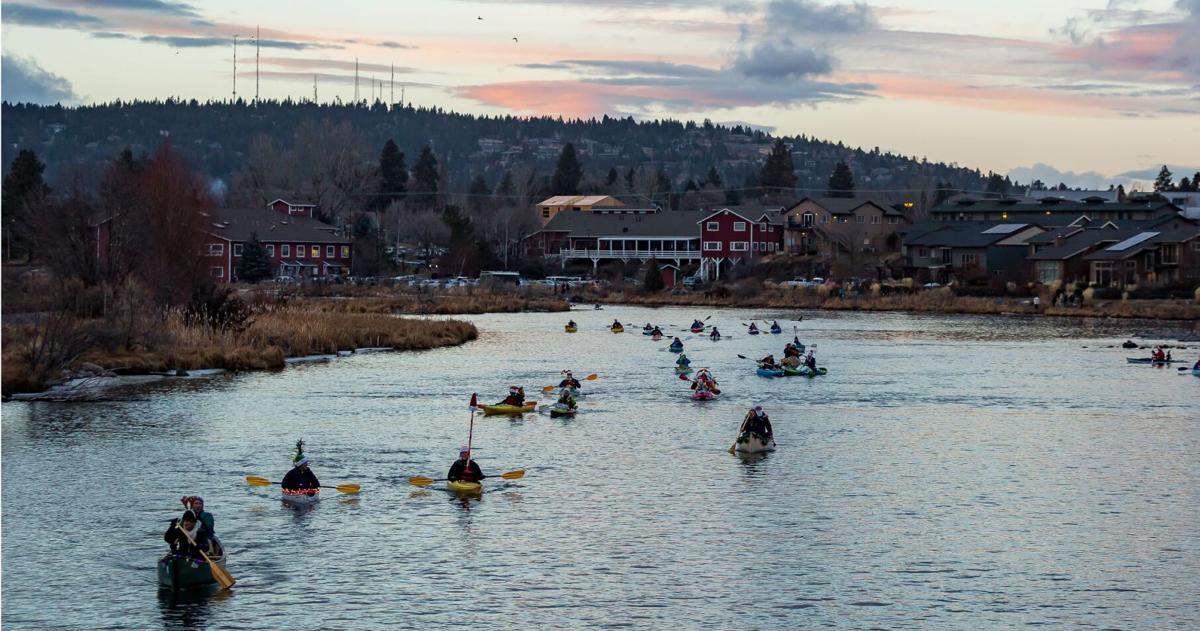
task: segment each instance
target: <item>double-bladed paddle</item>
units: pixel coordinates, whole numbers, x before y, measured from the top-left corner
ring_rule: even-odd
[[[332,488],[342,493],[351,494],[356,494],[360,492],[361,488],[359,484],[344,484],[335,486],[320,485],[320,488]],[[261,486],[280,485],[282,482],[276,482],[260,476],[246,476],[247,483],[252,486]]]
[[[434,479],[428,477],[418,476],[413,476],[408,478],[408,482],[415,486],[424,487],[435,482],[448,481],[448,478]],[[484,476],[484,478],[491,477],[498,477],[507,480],[512,480],[524,478],[525,473],[524,469],[505,472],[497,476]]]

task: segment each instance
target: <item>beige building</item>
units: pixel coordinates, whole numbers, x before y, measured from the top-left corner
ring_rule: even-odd
[[[614,197],[605,195],[571,196],[567,195],[551,197],[537,204],[538,216],[543,226],[561,211],[570,211],[593,212],[607,210],[611,211],[625,208],[625,204]]]
[[[903,232],[909,223],[900,209],[876,200],[857,198],[804,198],[786,210],[784,249],[789,253],[805,255],[817,255],[827,258],[837,257],[839,253],[882,253],[898,251],[900,243],[899,233]]]

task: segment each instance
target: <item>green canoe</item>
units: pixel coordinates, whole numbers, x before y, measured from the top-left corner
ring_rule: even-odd
[[[172,553],[170,553],[159,559],[157,567],[158,583],[160,588],[175,591],[204,587],[217,584],[212,574],[209,564],[203,560]],[[222,557],[214,558],[214,562],[224,566],[226,558]]]

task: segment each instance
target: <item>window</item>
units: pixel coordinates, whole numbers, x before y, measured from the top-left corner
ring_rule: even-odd
[[[761,222],[760,225],[760,230],[764,232],[768,232],[772,231],[770,225],[766,222]]]
[[[706,223],[705,229],[708,231],[719,231],[719,223],[715,221],[710,221]]]
[[[305,258],[305,254],[306,252],[305,247],[301,244],[297,244],[295,247],[296,258]]]
[[[224,267],[210,267],[210,276],[218,278],[224,278]]]
[[[1055,282],[1060,280],[1060,264],[1056,261],[1037,261],[1036,266],[1037,278],[1038,282],[1045,284]]]
[[[1097,285],[1102,286],[1112,285],[1115,280],[1114,271],[1114,263],[1111,261],[1094,261],[1092,264],[1092,282]]]
[[[826,223],[826,224],[830,222],[830,214],[826,214],[822,216],[822,223]]]
[[[291,248],[290,244],[281,244],[281,257],[287,257],[291,256]]]
[[[333,245],[327,245],[326,248],[326,255],[325,253],[326,258],[335,258],[335,251],[336,247]]]
[[[805,212],[801,217],[801,227],[811,227],[814,223],[815,215],[810,212]],[[1197,243],[1200,244],[1200,242]]]
[[[717,241],[705,241],[703,248],[706,251],[719,251],[722,249],[721,242]]]
[[[350,258],[350,246],[343,245],[341,248],[341,258],[346,259]]]
[[[730,243],[730,247],[731,251],[749,251],[749,243],[745,241],[735,241]]]
[[[1179,248],[1178,244],[1163,244],[1160,249],[1160,259],[1162,264],[1167,265],[1174,265],[1179,263]]]
[[[310,256],[313,258],[320,258],[320,246],[316,245],[312,245],[310,251]]]
[[[930,258],[930,253],[928,248],[923,247],[918,249],[918,258]]]
[[[855,218],[855,223],[859,223],[860,224],[865,223],[865,217],[862,215],[857,215],[856,213]]]
[[[871,244],[871,238],[869,237],[865,237],[863,241],[863,245],[866,246],[870,246]]]
[[[242,256],[243,248],[243,244],[238,243],[233,245],[233,255],[237,257]]]
[[[1200,252],[1200,239],[1198,239],[1193,242],[1193,250],[1196,252]]]
[[[871,223],[874,224],[880,224],[882,219],[880,215],[872,215],[871,219]]]
[[[972,253],[962,253],[960,260],[960,264],[962,267],[973,266],[977,266],[979,262],[978,254]]]
[[[207,244],[207,256],[224,256],[224,244],[220,243],[214,244]]]
[[[734,232],[742,232],[746,231],[747,227],[746,222],[737,221],[739,222],[734,222],[733,227]]]
[[[550,210],[547,208],[543,208],[542,211],[542,217],[545,218],[549,218],[550,216]]]
[[[759,242],[757,245],[757,249],[764,252],[767,251],[767,243],[765,242]]]
[[[888,218],[888,224],[893,225],[899,224],[898,223],[898,218],[894,216],[892,216]]]
[[[273,258],[275,255],[275,248],[274,244],[269,244],[265,246],[268,256]]]
[[[941,248],[941,258],[942,264],[949,265],[952,261],[952,250],[949,248]]]

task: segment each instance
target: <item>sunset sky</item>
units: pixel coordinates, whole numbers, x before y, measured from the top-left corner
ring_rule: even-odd
[[[312,98],[315,74],[321,100],[354,98],[354,58],[360,60],[360,95],[371,98],[370,80],[382,81],[388,98],[390,66],[395,65],[396,93],[413,103],[469,112],[598,116],[603,114],[745,122],[785,134],[801,134],[1003,172],[1083,184],[1107,178],[1140,179],[1165,162],[1180,176],[1200,168],[1200,0],[900,0],[842,3],[807,0],[705,2],[701,0],[332,2],[312,0],[282,2],[129,0],[20,0],[3,2],[3,98],[10,101],[82,103],[139,98],[228,99],[232,92],[232,35],[239,34],[238,94],[254,97],[254,25],[261,25],[260,94],[263,98]]]

